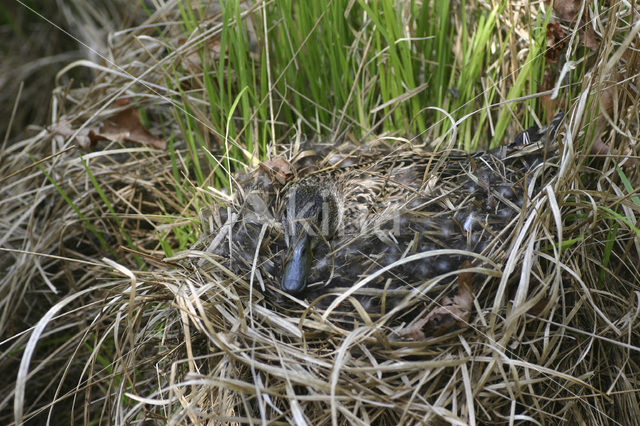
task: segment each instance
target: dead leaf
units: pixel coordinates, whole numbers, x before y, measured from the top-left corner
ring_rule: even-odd
[[[553,5],[554,12],[559,20],[565,23],[572,24],[578,18],[583,2],[576,0],[554,0]],[[592,26],[587,23],[584,14],[580,26],[586,29],[579,31],[580,38],[586,47],[593,51],[598,50],[600,44],[596,34]]]
[[[616,149],[609,146],[603,142],[600,136],[596,136],[591,149],[592,154],[611,156],[615,157],[616,161],[620,162],[625,158],[625,154]],[[625,162],[620,165],[627,170],[632,170],[638,167],[638,163],[637,159],[629,157]],[[627,149],[627,153],[631,152]]]
[[[562,21],[570,23],[574,21],[578,16],[581,9],[581,1],[575,0],[554,0],[553,4],[553,8],[558,18]]]
[[[420,317],[407,326],[397,331],[397,333],[400,337],[412,340],[423,340],[430,336],[436,337],[444,334],[456,328],[463,329],[468,327],[468,323],[471,313],[473,301],[473,273],[469,272],[464,272],[459,274],[458,279],[458,290],[456,296],[444,298],[440,306],[429,312],[423,312]],[[462,265],[461,269],[466,269],[472,267],[471,262],[467,261]]]
[[[154,136],[145,129],[140,120],[139,113],[135,108],[127,108],[114,115],[105,122],[103,128],[89,127],[84,128],[79,131],[71,125],[71,122],[64,120],[52,125],[48,130],[53,134],[67,139],[75,135],[77,141],[81,148],[86,149],[100,141],[104,141],[131,142],[154,147],[160,149],[165,149],[166,145],[165,141]],[[130,100],[127,97],[118,99],[113,103],[117,106],[126,106],[130,104]]]
[[[271,175],[273,179],[277,180],[280,184],[284,185],[287,181],[289,177],[293,174],[291,165],[285,158],[281,157],[277,157],[270,160],[264,162],[260,164],[260,168],[262,169]]]
[[[102,129],[98,131],[92,128],[89,133],[92,142],[107,140],[121,142],[131,142],[160,149],[166,149],[166,144],[164,140],[156,137],[149,133],[141,123],[139,113],[136,109],[130,107],[120,111],[106,121]],[[130,104],[130,99],[125,97],[117,99],[114,103],[117,106],[126,106]]]

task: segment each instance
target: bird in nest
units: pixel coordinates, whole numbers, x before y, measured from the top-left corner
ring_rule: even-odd
[[[317,306],[326,306],[332,298],[348,290],[360,312],[381,316],[417,288],[435,277],[451,275],[460,269],[465,261],[477,262],[478,254],[485,255],[501,250],[523,206],[540,189],[542,165],[549,154],[549,144],[562,118],[559,114],[548,127],[533,127],[517,135],[512,143],[493,150],[471,154],[461,151],[434,152],[408,143],[391,145],[381,140],[357,146],[353,144],[331,145],[316,144],[301,150],[290,159],[276,158],[262,164],[234,188],[232,202],[215,212],[217,228],[209,238],[208,251],[220,255],[227,267],[248,281],[259,284],[278,303],[285,299],[298,301],[319,299]]]

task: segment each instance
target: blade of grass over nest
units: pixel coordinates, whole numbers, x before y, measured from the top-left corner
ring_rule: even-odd
[[[615,219],[616,221],[621,222],[628,226],[630,230],[634,232],[639,239],[640,237],[640,230],[630,219],[625,216],[620,214],[614,210],[604,206],[597,206],[601,209],[609,213],[612,216],[605,216],[605,218],[611,219]]]
[[[625,188],[628,192],[630,194],[638,193],[639,188],[633,188],[633,186],[624,172],[617,164],[616,160],[613,160],[616,165],[616,170]],[[636,194],[630,197],[632,201],[635,205],[640,207],[640,198]]]
[[[229,111],[227,122],[225,128],[225,136],[224,145],[225,147],[224,158],[226,158],[227,167],[227,171],[230,175],[232,170],[231,166],[230,159],[231,154],[229,150],[229,132],[231,125],[233,114],[239,102],[243,97],[248,87],[244,87],[236,97],[233,102]],[[231,186],[230,188],[231,194],[233,189]],[[231,181],[231,176],[229,176],[229,181]]]
[[[578,237],[566,240],[562,240],[561,244],[559,246],[556,242],[551,242],[551,244],[541,247],[541,250],[546,251],[552,251],[554,248],[560,251],[563,251],[573,246],[577,243],[584,241],[584,236],[578,236]]]

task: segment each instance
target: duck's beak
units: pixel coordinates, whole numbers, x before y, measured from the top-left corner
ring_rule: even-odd
[[[312,257],[310,240],[310,236],[304,231],[298,240],[297,239],[293,247],[290,258],[284,268],[281,284],[281,289],[289,293],[300,293],[306,288]]]

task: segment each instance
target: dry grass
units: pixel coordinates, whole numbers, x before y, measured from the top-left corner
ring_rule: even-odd
[[[559,134],[559,157],[548,167],[556,172],[548,185],[523,212],[508,249],[491,257],[495,266],[476,273],[474,311],[468,328],[424,341],[399,341],[385,324],[364,325],[354,330],[343,330],[313,308],[303,315],[273,305],[259,290],[227,270],[207,251],[186,250],[164,259],[163,243],[177,248],[189,244],[191,224],[214,194],[210,179],[198,185],[189,173],[190,157],[178,121],[168,106],[178,96],[165,86],[171,64],[188,54],[189,45],[166,56],[165,43],[180,46],[178,31],[155,32],[178,19],[179,11],[168,7],[152,15],[144,25],[117,36],[113,43],[114,64],[104,66],[89,87],[56,90],[54,118],[91,129],[112,115],[112,102],[124,93],[135,94],[136,105],[146,110],[151,134],[177,138],[175,151],[105,141],[81,148],[82,137],[62,137],[44,127],[34,136],[5,148],[0,157],[0,370],[11,376],[0,385],[0,422],[8,424],[21,421],[126,424],[146,421],[201,424],[261,422],[309,424],[504,423],[635,424],[640,416],[640,328],[640,274],[639,187],[637,166],[616,170],[612,156],[589,158],[585,144],[598,116],[597,95],[607,90],[613,95],[613,124],[601,136],[603,142],[620,150],[638,148],[638,71],[636,53],[620,58],[615,54],[637,46],[637,37],[626,41],[631,13],[618,7],[619,16],[584,10],[603,37],[599,51],[585,56],[590,65],[573,97],[567,101],[567,117]],[[517,68],[517,51],[527,47],[524,35],[505,52],[505,63]],[[522,29],[527,20],[505,14],[502,23]],[[188,100],[197,105],[200,93],[194,89]],[[494,82],[506,94],[510,81]],[[287,145],[269,146],[268,153],[284,150]],[[215,28],[215,13],[206,28]]]

